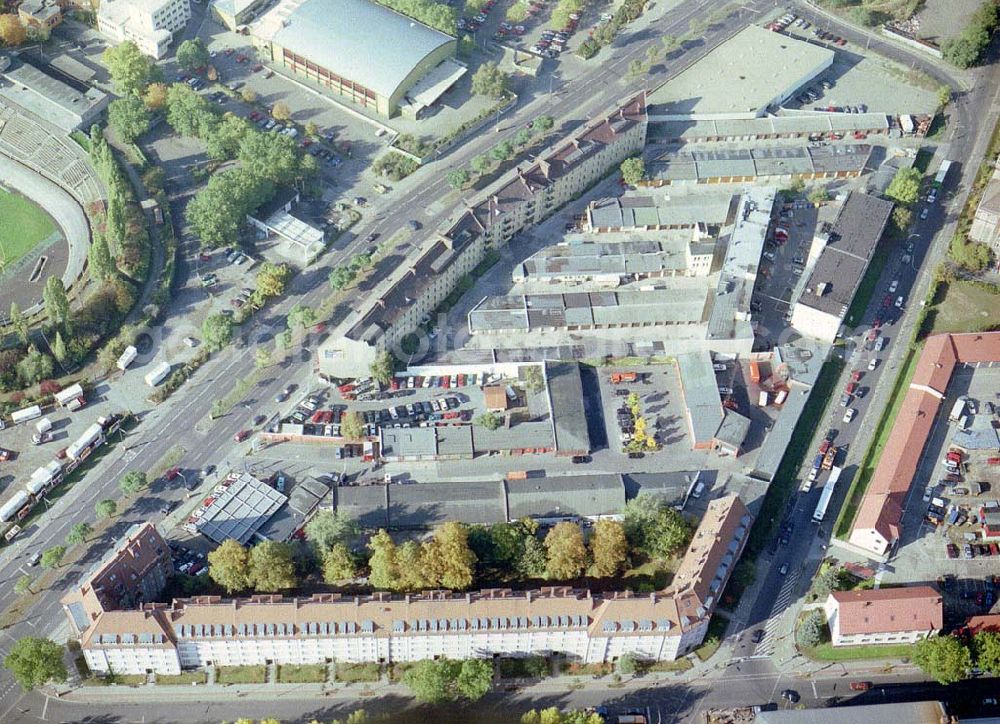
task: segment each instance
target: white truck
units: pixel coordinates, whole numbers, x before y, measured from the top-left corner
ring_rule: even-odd
[[[151,387],[155,387],[167,377],[171,370],[171,365],[165,361],[160,363],[149,372],[146,375],[144,379],[147,385]]]
[[[127,369],[136,358],[138,354],[136,347],[129,345],[118,359],[116,365],[119,370],[123,371]]]
[[[758,405],[761,407],[767,407],[769,400],[769,396],[767,390],[761,390],[759,393]]]
[[[966,409],[967,399],[965,396],[961,396],[956,401],[953,406],[949,415],[949,422],[956,422],[960,420],[964,414]]]

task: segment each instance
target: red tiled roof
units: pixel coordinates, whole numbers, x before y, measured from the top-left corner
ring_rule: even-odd
[[[987,631],[1000,632],[1000,614],[989,614],[987,615],[973,616],[968,619],[967,625],[973,635],[980,632]]]
[[[853,591],[838,591],[830,594],[838,605],[839,630],[842,635],[847,635],[940,630],[943,625],[943,605],[941,595],[929,585],[909,587]]]
[[[992,361],[1000,361],[1000,332],[934,335],[928,339],[917,363],[912,380],[860,507],[852,528],[851,542],[881,554],[881,541],[872,538],[871,531],[876,531],[881,538],[890,542],[898,539],[904,502],[915,474],[918,462],[956,364]]]

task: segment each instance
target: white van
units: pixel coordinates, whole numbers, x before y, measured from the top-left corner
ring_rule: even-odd
[[[691,498],[700,498],[703,493],[705,488],[705,484],[699,481],[696,484],[691,494]]]

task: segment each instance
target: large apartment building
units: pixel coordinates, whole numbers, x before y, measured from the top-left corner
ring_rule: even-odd
[[[99,31],[114,43],[133,41],[142,52],[156,59],[164,58],[175,34],[184,29],[191,16],[189,0],[104,0],[100,6],[97,18]]]
[[[126,534],[101,560],[97,562],[60,601],[75,633],[80,634],[85,631],[106,611],[133,609],[145,603],[156,601],[174,570],[169,548],[152,524],[148,522],[132,526]]]
[[[497,589],[458,594],[447,591],[432,591],[400,597],[381,592],[362,597],[320,593],[304,599],[265,594],[239,600],[208,596],[145,605],[127,610],[99,610],[79,638],[91,671],[139,674],[149,672],[169,674],[192,668],[219,665],[305,664],[335,661],[372,662],[413,661],[443,656],[459,659],[561,653],[583,662],[610,662],[628,652],[646,660],[672,660],[693,650],[704,640],[711,615],[746,542],[752,520],[740,498],[732,495],[712,501],[668,589],[647,594],[624,592],[598,594],[568,587],[551,587],[528,591]]]
[[[516,233],[543,220],[605,176],[617,164],[644,148],[647,125],[645,91],[550,147],[536,160],[512,170],[470,205],[446,231],[438,235],[413,263],[405,266],[388,282],[381,293],[345,322],[343,335],[333,335],[318,351],[319,370],[338,377],[365,376],[372,360],[383,350],[399,348],[403,338],[416,329],[421,319],[438,307],[464,277],[482,261],[487,251],[506,245]]]

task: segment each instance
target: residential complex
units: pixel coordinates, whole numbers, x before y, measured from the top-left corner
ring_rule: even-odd
[[[926,341],[909,386],[853,524],[849,539],[850,544],[876,558],[886,558],[893,550],[902,535],[902,520],[907,498],[928,439],[948,390],[952,375],[957,366],[1000,362],[1000,332],[934,335]]]
[[[644,147],[646,132],[645,93],[641,93],[547,149],[536,162],[518,167],[483,192],[447,230],[431,239],[427,248],[416,261],[393,275],[364,307],[348,318],[341,336],[333,335],[318,351],[320,370],[337,377],[363,376],[379,351],[397,348],[408,334],[450,294],[460,280],[479,264],[487,250],[505,246],[516,233],[547,218],[550,214],[603,177],[611,167]]]
[[[156,59],[164,58],[175,35],[184,28],[191,17],[189,0],[106,0],[100,4],[97,17],[97,29],[113,43],[132,42],[144,53]]]
[[[176,600],[168,604],[148,603],[138,608],[118,609],[93,600],[85,603],[90,625],[81,631],[81,643],[89,668],[98,672],[172,674],[185,669],[216,665],[307,664],[333,661],[360,662],[414,661],[444,656],[457,659],[559,653],[587,663],[612,662],[628,651],[645,660],[672,660],[689,652],[704,640],[711,615],[746,542],[752,520],[741,500],[734,494],[711,502],[668,589],[643,595],[627,592],[600,594],[561,586],[527,591],[497,589],[464,594],[436,591],[399,597],[382,594],[354,597],[318,593],[309,598],[285,598],[279,595],[263,595],[245,599],[224,599],[212,596]],[[83,621],[71,614],[74,627]]]
[[[465,67],[454,60],[456,39],[369,0],[280,0],[251,25],[251,38],[254,46],[263,58],[316,85],[331,93],[384,116],[394,116],[400,111],[415,116],[432,104],[466,72]]]
[[[930,586],[909,586],[905,587],[850,591],[837,591],[830,593],[824,607],[831,634],[831,641],[834,646],[911,643],[936,634],[943,626],[943,600],[941,594]]]

